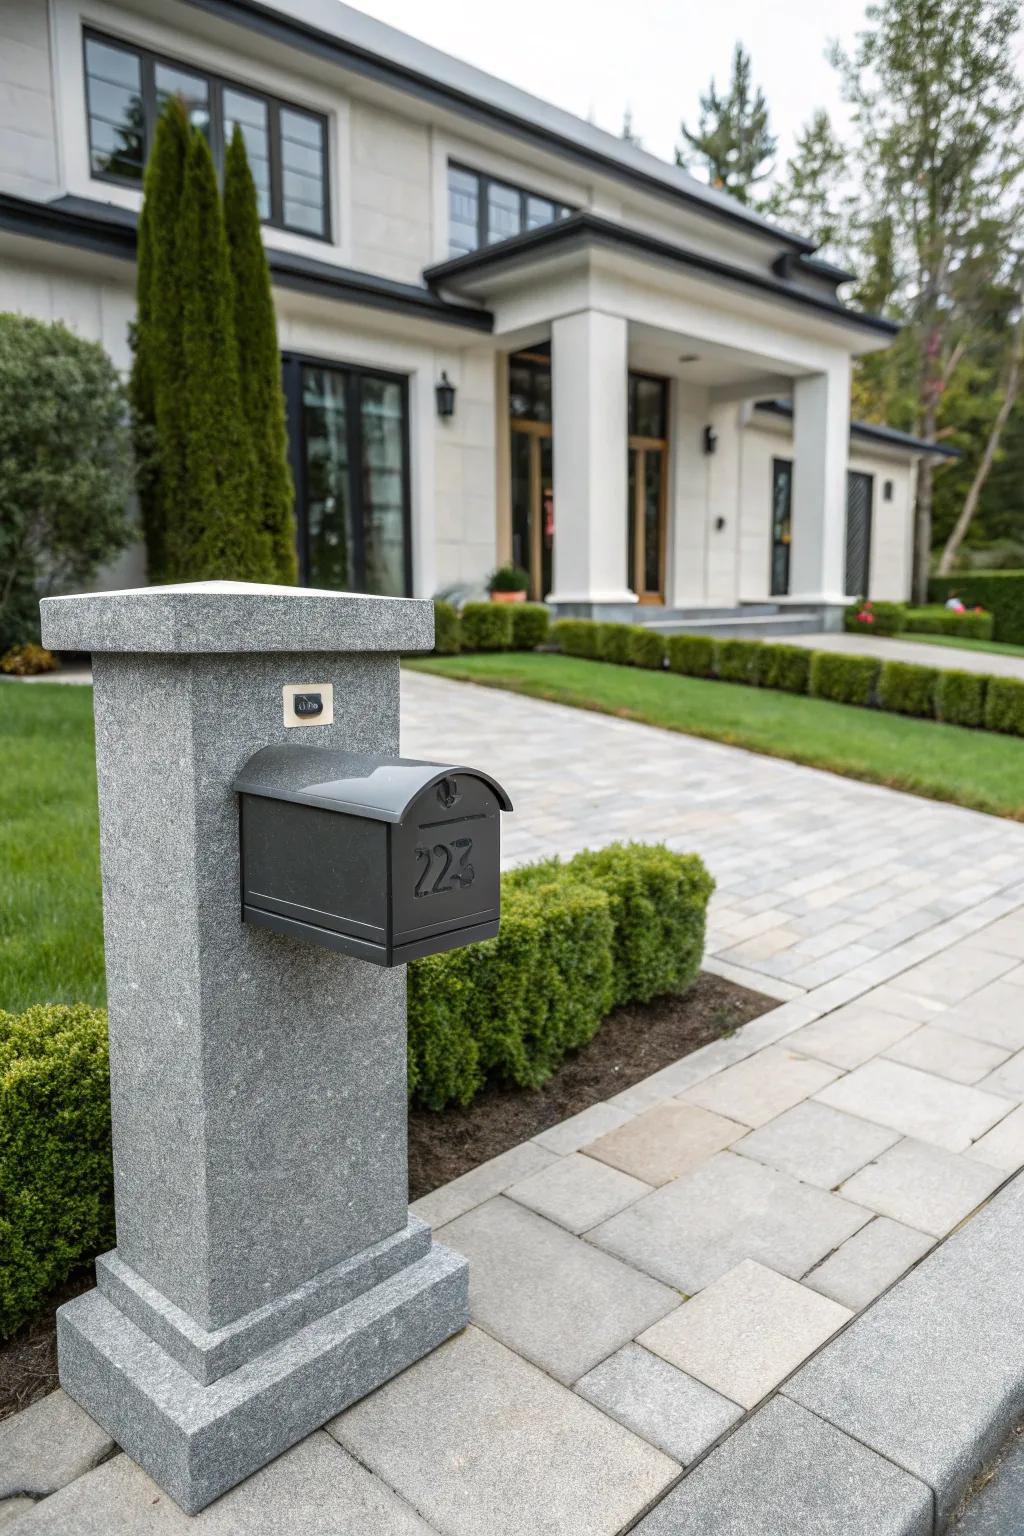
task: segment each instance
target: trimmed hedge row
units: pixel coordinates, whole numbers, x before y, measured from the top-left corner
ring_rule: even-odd
[[[962,573],[954,576],[933,578],[929,584],[929,597],[933,603],[943,603],[952,595],[958,596],[968,609],[979,606],[992,615],[994,622],[993,636],[996,640],[1024,645],[1024,570],[1010,571],[983,571]]]
[[[550,621],[548,611],[543,604],[486,602],[467,603],[460,614],[450,603],[434,600],[435,632],[434,654],[447,655],[477,651],[533,650],[547,639]]]
[[[904,604],[893,602],[864,599],[847,607],[844,611],[844,629],[848,632],[867,633],[879,636],[892,636],[905,628],[907,609]]]
[[[906,632],[938,634],[985,640],[993,638],[994,615],[988,612],[958,611],[935,605],[907,608],[904,628]]]

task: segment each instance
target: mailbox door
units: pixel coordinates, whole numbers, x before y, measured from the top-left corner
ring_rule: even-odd
[[[497,934],[499,911],[500,805],[492,788],[469,773],[458,773],[424,791],[407,813],[403,823],[392,828],[392,948],[395,963]]]

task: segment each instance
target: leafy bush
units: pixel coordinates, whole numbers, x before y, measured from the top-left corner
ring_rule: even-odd
[[[714,663],[716,675],[723,680],[755,686],[759,680],[759,674],[761,643],[755,640],[737,639],[724,639],[715,642]]]
[[[865,706],[872,704],[880,666],[875,658],[821,651],[812,653],[810,671],[810,694],[838,702]]]
[[[905,626],[907,633],[931,633],[985,640],[992,638],[994,619],[993,615],[984,611],[965,610],[961,612],[934,605],[908,608]]]
[[[550,622],[548,610],[543,604],[524,603],[511,605],[512,635],[512,649],[517,650],[532,650],[543,644],[548,637]]]
[[[59,665],[57,659],[51,651],[33,643],[12,646],[0,660],[0,671],[10,676],[33,676],[56,671]]]
[[[580,619],[564,619],[555,621],[551,627],[551,638],[561,652],[567,655],[594,660],[597,655],[597,637],[599,626],[592,621]]]
[[[929,597],[934,602],[943,603],[951,596],[958,596],[968,609],[980,607],[988,611],[994,619],[993,636],[997,641],[1024,644],[1024,569],[992,571],[974,571],[953,576],[933,578],[929,585]]]
[[[114,1233],[106,1020],[103,1012],[80,1005],[36,1006],[19,1015],[0,1012],[0,1337],[6,1337],[31,1315],[75,1268],[112,1244]]]
[[[893,636],[905,627],[906,610],[905,605],[898,603],[865,599],[846,608],[844,612],[844,628],[849,632],[859,632],[885,636]]]
[[[529,590],[530,578],[529,574],[524,568],[508,565],[499,568],[492,573],[486,584],[488,592],[525,592]]]
[[[940,674],[938,669],[888,660],[882,666],[878,682],[878,703],[883,709],[908,715],[933,718],[935,714],[935,696]]]
[[[987,729],[1010,734],[1024,736],[1024,681],[1009,678],[989,677],[987,683],[985,714],[984,722]]]
[[[595,653],[598,659],[611,663],[625,665],[630,662],[629,649],[632,626],[622,623],[597,623],[596,628],[596,646]]]
[[[470,602],[463,607],[461,615],[460,636],[462,649],[466,651],[500,651],[509,649],[512,642],[512,626],[511,605],[486,602]]]
[[[435,600],[433,605],[434,611],[434,653],[441,655],[453,655],[458,653],[460,649],[459,617],[454,607],[445,601]]]
[[[666,645],[669,670],[680,674],[707,678],[712,675],[714,660],[714,642],[710,636],[681,634],[669,636]]]
[[[658,670],[665,665],[666,647],[664,636],[647,626],[635,625],[628,627],[630,631],[628,643],[628,662],[636,667]]]
[[[971,727],[982,727],[985,719],[985,704],[988,678],[980,674],[949,670],[942,670],[939,675],[935,696],[936,704],[935,708],[936,718],[947,723]]]
[[[766,643],[761,645],[758,656],[758,681],[761,686],[799,694],[807,693],[809,684],[811,652],[803,647],[778,643]]]

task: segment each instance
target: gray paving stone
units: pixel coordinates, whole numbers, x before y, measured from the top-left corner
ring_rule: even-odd
[[[665,1102],[637,1116],[624,1125],[587,1144],[583,1149],[588,1157],[598,1159],[653,1186],[658,1186],[684,1174],[747,1133],[745,1126],[688,1103]]]
[[[651,1191],[652,1185],[578,1153],[572,1153],[507,1188],[506,1196],[576,1234],[586,1231]]]
[[[900,987],[914,994],[928,998],[946,1006],[957,1003],[978,992],[1014,967],[1014,958],[984,951],[953,948],[941,953],[902,973],[899,980]]]
[[[906,1036],[883,1053],[888,1059],[938,1075],[964,1085],[977,1085],[1006,1061],[1009,1055],[1007,1050],[945,1029],[925,1025]]]
[[[691,1296],[745,1259],[752,1258],[795,1280],[871,1218],[869,1211],[838,1197],[800,1182],[776,1170],[726,1151],[679,1179],[661,1188],[589,1233],[588,1240]]]
[[[824,1189],[833,1189],[897,1141],[899,1134],[811,1100],[799,1104],[734,1144],[733,1151],[767,1164],[796,1178]]]
[[[623,1529],[678,1476],[679,1464],[473,1326],[331,1423],[330,1431],[364,1464],[384,1478],[444,1536],[532,1536],[544,1532],[611,1536]]]
[[[628,1122],[631,1117],[629,1113],[605,1102],[593,1105],[532,1138],[535,1143],[554,1154],[563,1155],[576,1151],[589,1142],[609,1131]]]
[[[685,1466],[692,1462],[743,1415],[739,1406],[646,1349],[631,1343],[619,1350],[576,1383],[575,1390],[594,1405]]]
[[[112,1437],[62,1391],[58,1389],[26,1409],[0,1422],[0,1500],[22,1495],[40,1498],[52,1493],[96,1466],[116,1448]]]
[[[503,1191],[510,1185],[554,1162],[557,1154],[533,1141],[526,1141],[472,1169],[467,1173],[429,1193],[409,1206],[410,1212],[436,1229]]]
[[[920,1481],[784,1398],[776,1398],[753,1416],[688,1476],[636,1527],[635,1536],[932,1536],[932,1502],[929,1489]]]
[[[865,1000],[847,1004],[789,1036],[790,1047],[845,1070],[857,1067],[918,1028],[917,1022],[875,1006]]]
[[[932,1237],[884,1217],[877,1217],[849,1239],[822,1263],[803,1278],[803,1284],[828,1296],[854,1311],[859,1311],[897,1279],[935,1245]]]
[[[470,1310],[473,1321],[563,1382],[571,1383],[680,1302],[679,1294],[501,1195],[445,1227],[443,1241],[470,1261]]]
[[[871,1307],[788,1383],[783,1393],[921,1478],[935,1490],[939,1530],[973,1477],[1024,1413],[1024,1307],[1021,1303],[1021,1253],[1024,1248],[1024,1181],[1017,1179],[977,1216]]]
[[[389,1487],[322,1431],[301,1442],[203,1510],[198,1516],[187,1516],[127,1455],[120,1454],[33,1508],[12,1530],[20,1536],[179,1536],[340,1536],[434,1536],[434,1530]]]
[[[1006,1172],[1015,1172],[1024,1165],[1024,1105],[1010,1113],[989,1132],[967,1149],[965,1156]]]
[[[31,1498],[16,1497],[0,1500],[0,1531],[10,1529],[20,1517],[30,1511],[34,1506],[34,1502]]]
[[[1002,1180],[1003,1174],[972,1160],[908,1138],[900,1142],[873,1163],[856,1174],[841,1187],[840,1193],[846,1198],[905,1225],[937,1237],[944,1237],[990,1195]]]
[[[980,1082],[978,1086],[984,1090],[1019,1101],[1024,1100],[1024,1049],[1013,1055]],[[1024,1009],[1024,993],[1022,993],[1022,1009]]]
[[[1024,1436],[1019,1431],[1011,1440],[988,1479],[974,1496],[955,1526],[956,1536],[1020,1536],[1024,1506]]]
[[[883,1059],[875,1059],[822,1090],[816,1097],[820,1102],[954,1152],[962,1151],[1007,1114],[1006,1101],[994,1094],[948,1081],[935,1075]]]
[[[743,1407],[751,1409],[853,1315],[849,1309],[749,1259],[714,1281],[700,1294],[641,1334],[637,1342]]]
[[[769,1046],[690,1089],[682,1096],[686,1102],[695,1104],[725,1118],[756,1128],[831,1083],[838,1074],[834,1068],[799,1054],[785,1046]]]
[[[1013,1051],[1024,1049],[1024,1012],[1020,987],[1008,981],[998,980],[976,992],[966,1001],[947,1009],[935,1017],[934,1022],[942,1028]]]

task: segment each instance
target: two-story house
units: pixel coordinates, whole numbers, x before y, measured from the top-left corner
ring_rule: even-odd
[[[496,564],[513,560],[529,569],[533,594],[575,612],[718,610],[754,603],[829,613],[850,594],[902,599],[910,589],[914,467],[926,445],[892,430],[850,424],[850,361],[890,342],[892,325],[846,307],[836,290],[849,275],[815,258],[813,245],[648,153],[332,0],[0,0],[0,307],[60,320],[103,343],[119,367],[129,368],[136,220],[146,159],[162,100],[179,93],[219,160],[234,123],[242,126],[259,191],[278,316],[295,482],[302,580],[313,585],[417,596],[480,582]],[[141,548],[104,576],[108,586],[145,579]]]

